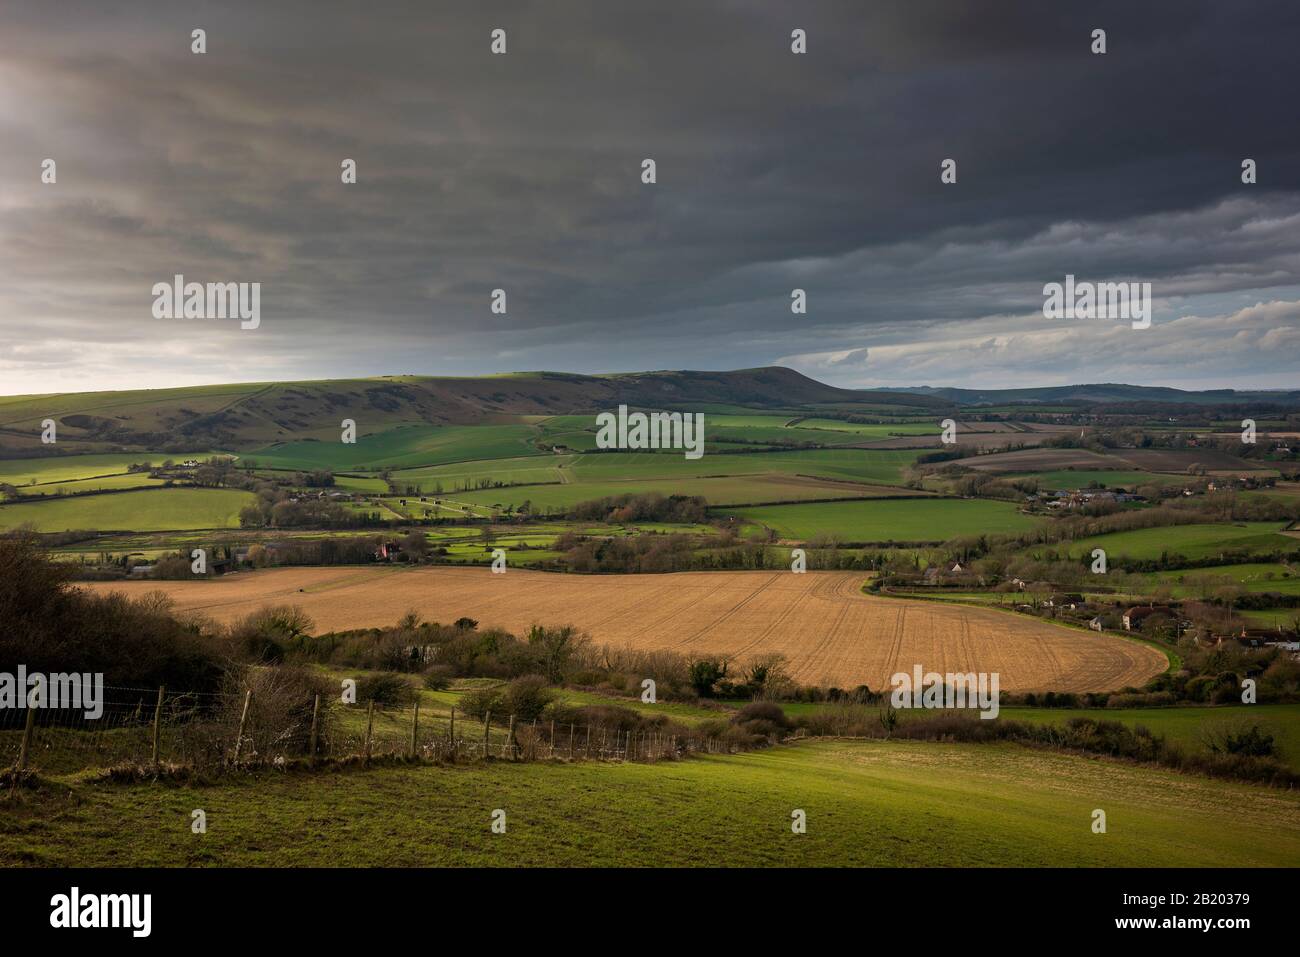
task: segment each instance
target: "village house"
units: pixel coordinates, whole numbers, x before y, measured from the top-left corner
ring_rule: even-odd
[[[1125,631],[1141,630],[1142,622],[1153,615],[1167,615],[1172,616],[1173,612],[1170,607],[1150,605],[1133,607],[1125,611],[1122,617],[1122,623]]]
[[[381,561],[391,561],[402,549],[400,543],[391,541],[383,541],[377,547],[374,553],[375,559]]]

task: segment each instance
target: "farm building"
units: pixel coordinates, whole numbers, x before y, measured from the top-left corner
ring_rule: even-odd
[[[1167,606],[1160,606],[1153,605],[1133,607],[1125,611],[1122,618],[1123,628],[1128,631],[1141,630],[1142,622],[1153,615],[1167,615],[1172,616],[1173,610]]]

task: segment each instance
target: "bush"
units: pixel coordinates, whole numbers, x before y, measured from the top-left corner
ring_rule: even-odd
[[[1113,694],[1108,697],[1106,704],[1106,708],[1126,708],[1159,707],[1173,704],[1176,700],[1175,695],[1167,690],[1158,692],[1144,693]]]
[[[280,757],[307,755],[310,744],[310,733],[316,694],[321,695],[321,707],[317,722],[318,753],[328,753],[330,741],[335,732],[329,703],[336,699],[337,686],[307,667],[287,665],[267,668],[244,668],[229,674],[225,680],[221,723],[229,728],[238,729],[246,692],[252,691],[240,760],[265,761]],[[230,741],[230,734],[222,736],[221,747]]]
[[[1273,735],[1256,724],[1246,725],[1223,725],[1206,727],[1201,735],[1206,748],[1213,753],[1252,757],[1277,757],[1277,750]]]
[[[358,679],[356,687],[357,703],[362,704],[373,701],[378,707],[403,707],[414,703],[418,696],[418,692],[412,681],[402,674],[389,672],[380,672],[365,675]]]
[[[502,695],[502,690],[500,686],[493,686],[474,689],[461,696],[459,710],[474,717],[481,718],[490,713],[500,716],[503,712]]]
[[[755,701],[744,706],[733,719],[733,723],[752,735],[758,735],[766,738],[781,737],[794,725],[779,705],[766,701]]]
[[[193,621],[178,619],[167,596],[155,592],[133,600],[119,593],[97,596],[70,586],[75,567],[53,561],[30,531],[0,536],[0,661],[25,664],[31,673],[83,672],[102,673],[107,686],[154,687],[161,685],[193,691],[216,691],[224,672],[226,656],[220,643]]]
[[[424,687],[429,690],[440,691],[448,689],[452,682],[452,671],[447,665],[432,665],[425,669],[422,676]]]
[[[245,659],[257,662],[281,662],[295,643],[308,636],[314,625],[313,619],[297,606],[281,605],[264,607],[253,612],[231,625],[228,633],[231,644]]]
[[[517,721],[531,721],[538,718],[554,698],[554,694],[549,687],[546,679],[539,675],[527,675],[511,681],[500,695],[500,705],[505,715],[513,715]]]
[[[701,697],[711,697],[714,693],[714,686],[727,675],[727,666],[725,662],[718,659],[701,659],[690,664],[689,671],[689,678],[691,685]]]

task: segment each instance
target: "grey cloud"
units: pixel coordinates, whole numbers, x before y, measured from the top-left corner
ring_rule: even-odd
[[[1264,2],[1237,13],[1214,3],[814,3],[787,9],[744,3],[430,5],[426,3],[16,3],[0,14],[0,394],[48,387],[127,386],[160,374],[190,381],[421,372],[752,366],[812,353],[843,355],[818,370],[843,385],[878,367],[881,346],[912,347],[918,374],[942,371],[953,385],[993,385],[987,366],[922,360],[955,334],[982,363],[1002,362],[1001,323],[1033,309],[1038,287],[1065,274],[1152,279],[1168,315],[1197,312],[1214,297],[1270,302],[1300,282],[1300,129],[1294,114],[1300,15],[1293,4]],[[264,325],[256,334],[160,324],[149,316],[150,285],[177,272],[199,280],[262,281]],[[1080,364],[1036,337],[1020,340],[1019,366],[1045,383],[1074,378]],[[499,285],[511,294],[507,321],[488,315],[487,294]],[[791,317],[787,297],[794,284],[809,289],[810,315]],[[1097,24],[1109,29],[1111,53],[1088,55],[1087,34]],[[1260,161],[1260,185],[1242,187],[1237,168],[1246,154]],[[38,163],[47,155],[59,159],[59,185],[40,186]],[[488,30],[507,27],[511,53],[488,56]],[[643,188],[637,175],[643,156],[658,160],[660,184]],[[344,188],[337,180],[342,158],[358,160],[361,183]],[[938,184],[938,161],[958,158],[959,185]],[[810,54],[788,54],[791,27],[809,30]],[[1282,357],[1255,340],[1266,373],[1283,375]],[[188,53],[190,29],[208,30],[209,54]]]

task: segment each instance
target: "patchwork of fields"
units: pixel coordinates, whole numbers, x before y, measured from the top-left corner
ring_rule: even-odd
[[[354,568],[277,569],[199,582],[96,583],[85,586],[97,591],[166,591],[181,609],[228,622],[267,604],[298,604],[315,619],[318,632],[394,624],[409,608],[430,620],[449,622],[463,616],[519,633],[533,623],[577,625],[600,643],[631,648],[729,655],[741,663],[759,654],[780,653],[788,657],[792,676],[803,683],[882,688],[895,671],[911,671],[915,663],[937,672],[998,671],[1003,690],[1100,691],[1141,684],[1167,668],[1166,656],[1149,647],[1120,638],[1056,626],[1043,620],[987,610],[862,595],[862,574],[735,572],[625,576],[556,575],[515,569],[499,576],[484,568],[427,567],[408,569]]]

